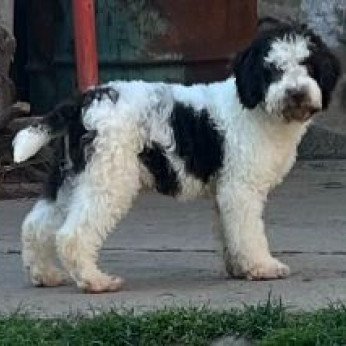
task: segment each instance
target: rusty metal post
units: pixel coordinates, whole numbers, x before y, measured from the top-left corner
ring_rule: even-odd
[[[85,91],[90,86],[95,85],[99,82],[98,69],[97,42],[96,44],[96,32],[95,17],[94,0],[73,0],[74,25],[75,45],[78,87],[81,91]]]

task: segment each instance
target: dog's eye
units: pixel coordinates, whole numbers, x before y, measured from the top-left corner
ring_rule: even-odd
[[[314,74],[314,70],[312,65],[310,64],[306,64],[305,66],[307,70],[307,73],[311,76],[315,75]]]
[[[302,62],[302,64],[306,69],[309,76],[313,76],[314,74],[314,70],[313,66],[311,62],[307,60],[306,60]]]
[[[273,65],[271,65],[266,68],[267,74],[266,72],[268,82],[278,81],[282,77],[283,73],[283,71],[277,67]]]

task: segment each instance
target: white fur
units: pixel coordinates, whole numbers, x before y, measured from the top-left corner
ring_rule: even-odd
[[[265,59],[266,63],[273,63],[277,67],[284,70],[288,69],[292,66],[296,66],[300,62],[307,58],[310,54],[309,45],[309,41],[307,37],[299,35],[291,35],[286,37],[283,39],[278,39],[273,42],[269,53]]]
[[[286,277],[289,273],[289,268],[271,256],[265,235],[262,214],[268,192],[281,181],[295,162],[297,146],[309,122],[284,122],[280,114],[272,115],[282,109],[280,105],[286,88],[292,87],[304,87],[309,88],[312,102],[321,104],[321,94],[316,83],[310,78],[298,62],[308,54],[305,40],[289,38],[288,43],[275,42],[266,62],[277,62],[285,71],[283,80],[270,87],[266,99],[267,109],[261,105],[252,110],[243,107],[239,100],[234,78],[207,85],[194,85],[189,87],[159,83],[131,82],[112,82],[107,85],[117,91],[119,97],[115,105],[106,95],[101,101],[95,100],[83,114],[84,124],[87,129],[98,131],[94,144],[95,151],[84,171],[71,180],[72,187],[61,191],[62,196],[54,207],[41,201],[28,216],[23,226],[24,247],[39,253],[34,255],[29,250],[23,251],[24,261],[31,269],[33,281],[56,283],[61,281],[60,273],[50,263],[55,251],[51,250],[55,233],[58,254],[65,268],[80,287],[92,292],[114,291],[120,288],[122,281],[119,277],[111,278],[97,268],[97,253],[107,235],[126,214],[141,188],[153,186],[153,179],[137,158],[145,145],[153,141],[157,142],[165,149],[166,155],[178,174],[183,189],[177,198],[186,199],[213,192],[217,208],[217,227],[224,241],[225,259],[228,270],[233,274],[255,279]],[[190,105],[199,110],[206,108],[225,140],[223,169],[206,186],[186,171],[183,160],[175,154],[175,142],[169,118],[175,101]],[[29,156],[37,149],[36,138],[28,151],[24,150],[22,137],[33,138],[28,130],[14,141],[17,161]],[[61,198],[65,200],[66,207],[59,207]],[[39,141],[46,141],[44,135]]]
[[[14,152],[13,156],[14,158],[14,162],[19,163],[24,161],[33,156],[45,145],[49,142],[50,138],[48,132],[44,128],[40,127],[39,128],[33,127],[29,127],[17,133],[13,141]]]
[[[44,200],[39,200],[25,219],[22,226],[22,255],[24,264],[24,268],[28,270],[31,281],[35,286],[55,286],[64,283],[68,276],[65,272],[55,266],[56,247],[55,236],[57,230],[63,223],[66,216],[66,212],[58,204]]]

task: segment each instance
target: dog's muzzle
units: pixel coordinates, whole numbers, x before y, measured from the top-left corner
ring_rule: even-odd
[[[307,91],[303,89],[288,89],[285,96],[283,114],[284,118],[288,121],[295,121],[304,122],[310,119],[314,114],[322,109],[322,105],[317,105],[313,103]]]

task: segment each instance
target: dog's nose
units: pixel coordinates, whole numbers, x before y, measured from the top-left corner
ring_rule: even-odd
[[[304,90],[300,89],[288,89],[286,93],[287,100],[290,105],[291,106],[295,107],[299,106],[305,101],[306,97],[306,93]]]

